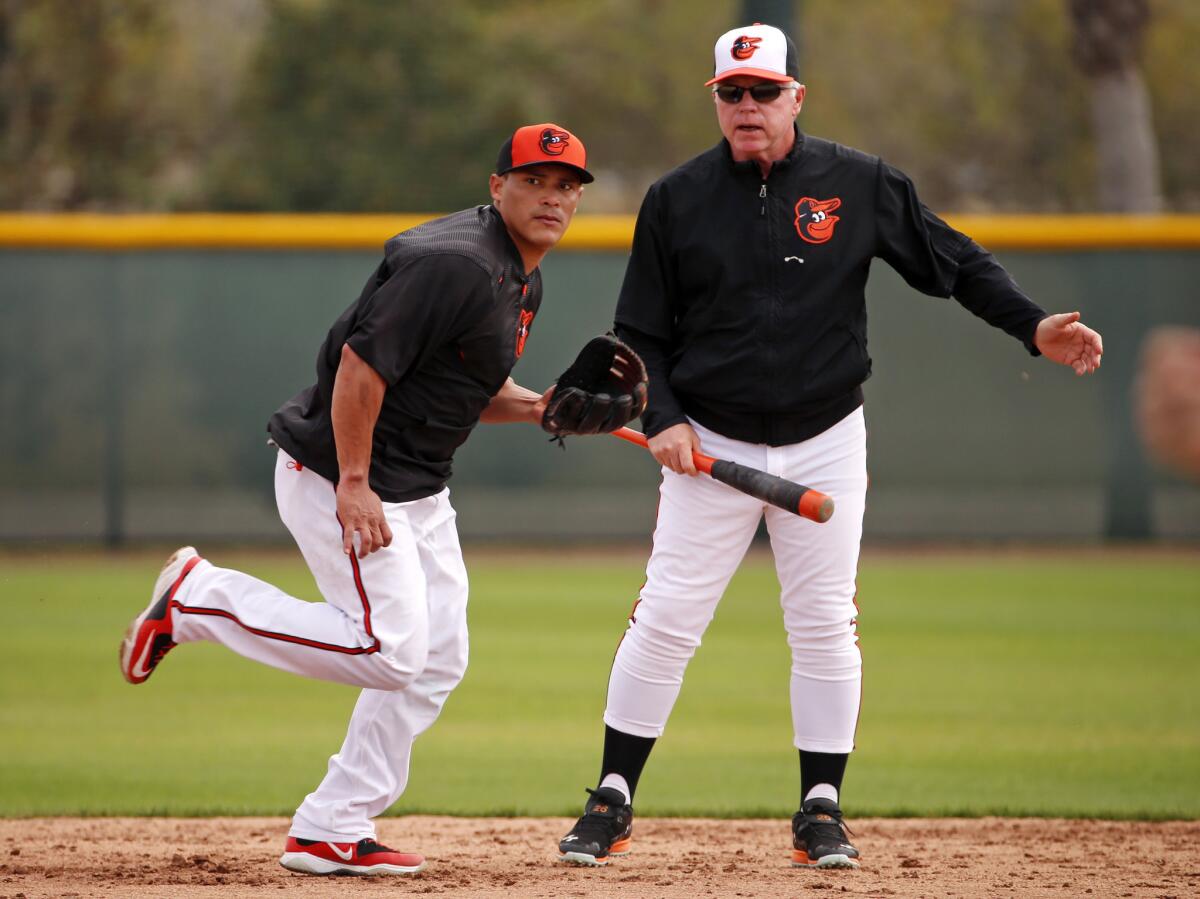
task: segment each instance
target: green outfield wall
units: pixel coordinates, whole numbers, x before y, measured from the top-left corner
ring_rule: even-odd
[[[383,239],[422,217],[256,216],[107,217],[0,216],[0,543],[75,539],[116,544],[155,540],[285,540],[273,503],[265,421],[278,404],[314,379],[314,356],[329,324],[356,295],[376,264]],[[1028,356],[1020,346],[951,302],[913,293],[884,263],[876,263],[869,289],[869,339],[875,374],[866,384],[871,484],[865,528],[869,539],[1200,539],[1200,488],[1152,468],[1143,455],[1131,422],[1130,393],[1143,334],[1158,324],[1200,325],[1200,218],[951,218],[993,249],[1030,295],[1051,310],[1077,310],[1105,336],[1104,368],[1088,379]],[[644,451],[611,438],[570,439],[564,453],[530,426],[480,426],[459,455],[451,485],[463,537],[514,540],[648,539],[655,516],[657,468]],[[545,299],[515,378],[536,390],[544,388],[588,337],[608,328],[625,264],[631,222],[622,216],[578,220],[565,247],[544,262]]]

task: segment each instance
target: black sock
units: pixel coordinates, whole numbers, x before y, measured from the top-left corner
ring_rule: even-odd
[[[801,774],[801,803],[812,788],[819,783],[829,783],[840,792],[848,757],[848,754],[825,753],[799,750],[799,755]]]
[[[640,776],[657,738],[645,738],[626,734],[606,725],[600,781],[608,774],[618,774],[626,780],[630,793],[630,804]]]

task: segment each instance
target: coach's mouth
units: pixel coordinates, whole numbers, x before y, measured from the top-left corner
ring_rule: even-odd
[[[550,214],[541,214],[534,217],[536,220],[548,225],[558,225],[562,223],[562,219],[560,217]]]

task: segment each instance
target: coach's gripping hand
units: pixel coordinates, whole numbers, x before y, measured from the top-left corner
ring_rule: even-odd
[[[1072,368],[1078,376],[1093,372],[1100,366],[1103,350],[1101,335],[1080,322],[1080,312],[1049,315],[1038,324],[1033,341],[1038,349],[1047,359]]]
[[[693,452],[700,452],[700,442],[698,436],[689,423],[680,423],[667,428],[648,439],[648,448],[656,460],[662,465],[679,474],[694,475],[698,474],[693,457]]]

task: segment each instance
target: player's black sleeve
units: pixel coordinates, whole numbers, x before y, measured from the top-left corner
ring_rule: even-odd
[[[1048,314],[1023,293],[1012,278],[993,256],[968,236],[952,228],[921,203],[909,177],[881,161],[878,165],[876,205],[877,237],[876,255],[886,261],[915,289],[932,296],[953,297],[975,315],[1021,341],[1033,355],[1040,355],[1032,341],[1037,325]]]
[[[381,283],[365,301],[345,342],[392,387],[482,315],[491,299],[490,279],[485,271],[469,260],[453,254],[433,254],[415,258],[389,272],[381,271]]]
[[[669,383],[670,369],[668,343],[625,325],[617,325],[615,330],[619,339],[627,343],[638,353],[646,367],[649,382],[647,406],[641,417],[644,433],[651,437],[674,425],[686,422],[687,418]]]
[[[1048,313],[1025,295],[1009,274],[995,259],[992,254],[967,236],[958,256],[958,272],[952,291],[954,298],[962,305],[976,315],[1021,341],[1033,356],[1041,355],[1033,341],[1037,326]]]
[[[675,314],[674,307],[675,287],[674,266],[669,249],[665,198],[661,196],[661,187],[657,183],[649,189],[637,217],[632,248],[615,313],[615,330],[619,337],[633,347],[645,363],[649,379],[648,404],[641,418],[644,432],[651,437],[672,425],[688,421],[670,386],[670,361]]]
[[[659,184],[654,184],[646,193],[636,221],[631,251],[615,314],[615,324],[628,326],[646,335],[662,340],[671,340],[674,330],[676,286],[673,261],[669,249],[669,236],[666,224],[666,203]]]

